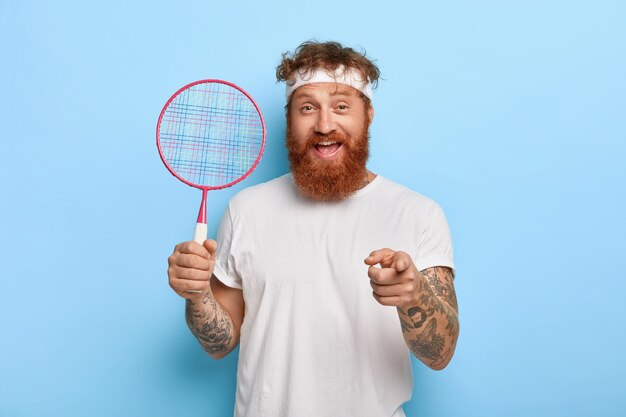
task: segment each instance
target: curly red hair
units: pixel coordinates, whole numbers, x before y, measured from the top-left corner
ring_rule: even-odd
[[[380,71],[373,61],[367,58],[365,51],[360,53],[351,48],[342,46],[339,42],[328,42],[306,41],[296,48],[293,53],[287,52],[283,53],[281,62],[276,69],[276,75],[277,81],[293,82],[295,71],[307,72],[312,69],[317,68],[323,68],[330,72],[334,72],[339,66],[343,65],[346,69],[350,68],[355,69],[359,72],[363,79],[368,79],[374,88],[376,87],[380,76]],[[363,97],[368,102],[370,101],[364,95]]]

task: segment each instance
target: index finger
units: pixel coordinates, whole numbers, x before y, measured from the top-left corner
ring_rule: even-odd
[[[400,273],[406,271],[413,263],[412,259],[408,254],[404,252],[399,251],[394,254],[394,260],[393,265],[396,271]]]
[[[384,249],[379,249],[372,252],[370,254],[364,261],[367,265],[375,265],[380,263],[383,266],[387,266],[390,262],[394,254],[394,251],[388,248],[382,248]]]
[[[377,284],[384,286],[393,285],[399,283],[400,276],[394,268],[378,268],[374,266],[370,266],[368,269],[368,276],[370,280]]]

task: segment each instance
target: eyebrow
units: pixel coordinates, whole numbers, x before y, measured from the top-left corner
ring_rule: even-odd
[[[352,96],[355,94],[350,90],[338,91],[338,88],[335,92],[331,93],[331,96],[339,95],[344,96],[348,96],[346,97]]]
[[[352,91],[348,90],[339,91],[339,89],[337,89],[333,92],[329,94],[332,96],[341,96],[350,97],[355,95]],[[295,99],[308,98],[314,98],[314,95],[309,93],[296,93],[293,98]]]

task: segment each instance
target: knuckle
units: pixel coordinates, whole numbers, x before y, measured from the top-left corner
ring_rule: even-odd
[[[196,291],[202,291],[206,289],[207,285],[207,283],[203,281],[190,281],[188,284],[186,289]]]
[[[188,278],[192,280],[196,280],[200,279],[200,275],[198,270],[194,269],[190,269]]]
[[[206,280],[206,272],[198,269],[196,269],[195,268],[191,270],[191,279],[195,281]]]
[[[191,254],[187,260],[186,267],[194,269],[197,269],[199,263],[196,256],[192,255]]]
[[[210,262],[209,259],[200,257],[197,258],[196,267],[199,269],[206,270]]]
[[[176,270],[176,278],[185,280],[189,278],[188,269],[189,268],[181,268]]]
[[[207,274],[206,271],[201,270],[197,269],[193,269],[192,272],[192,278],[196,280],[208,280]]]

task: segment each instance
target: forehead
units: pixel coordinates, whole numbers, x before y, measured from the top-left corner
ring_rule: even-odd
[[[358,98],[358,91],[352,87],[338,83],[310,83],[302,86],[295,90],[292,96],[292,100],[297,100],[301,99],[314,98],[318,99],[334,97],[351,98]]]

